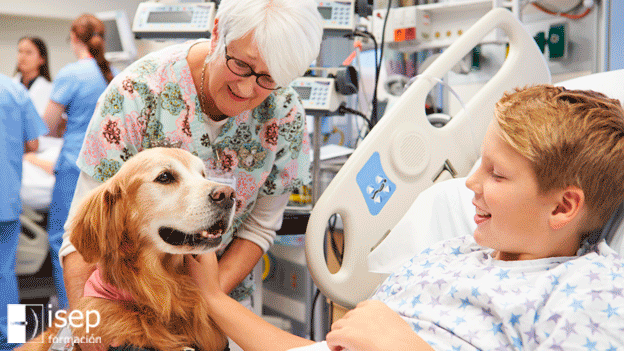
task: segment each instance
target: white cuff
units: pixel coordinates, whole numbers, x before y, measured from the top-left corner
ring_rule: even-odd
[[[78,179],[74,195],[69,212],[67,220],[64,226],[63,242],[59,252],[59,257],[61,268],[63,265],[63,258],[69,254],[76,251],[76,249],[71,243],[69,239],[69,225],[79,206],[79,205],[87,194],[101,184],[90,176],[84,172],[81,172]]]
[[[265,253],[273,243],[276,235],[276,231],[281,228],[283,218],[283,214],[289,199],[290,193],[277,196],[258,196],[256,203],[250,214],[244,221],[236,234],[236,236],[250,241],[258,245]]]

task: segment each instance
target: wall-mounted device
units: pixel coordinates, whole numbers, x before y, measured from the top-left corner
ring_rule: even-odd
[[[417,50],[447,47],[456,40],[468,29],[494,7],[495,3],[491,0],[471,0],[469,1],[440,3],[391,8],[388,20],[386,25],[384,38],[389,47],[396,50],[403,50],[412,52]],[[377,40],[381,41],[383,24],[387,15],[387,9],[375,9],[372,15],[372,31]],[[482,39],[482,43],[503,43],[504,38],[499,30],[495,30]]]
[[[294,80],[291,85],[299,95],[303,103],[304,109],[309,113],[317,112],[320,113],[331,113],[337,110],[343,99],[337,92],[335,88],[335,78],[300,77]]]
[[[137,51],[133,34],[130,27],[130,23],[124,11],[121,10],[115,11],[100,12],[95,14],[104,24],[106,28],[105,38],[105,58],[109,61],[113,62],[124,61],[133,61],[136,57]]]
[[[358,82],[356,70],[351,65],[346,67],[334,68],[329,69],[317,68],[314,70],[326,70],[330,72],[327,77],[303,77],[295,79],[290,85],[299,95],[308,114],[320,114],[324,115],[335,112],[339,107],[341,103],[345,102],[345,96],[357,93]]]
[[[141,2],[138,7],[135,15],[132,29],[136,38],[145,39],[182,39],[209,38],[213,27],[216,5],[214,2],[177,3],[170,3],[166,4],[154,2]]]
[[[569,43],[568,36],[568,22],[564,19],[555,18],[550,20],[540,21],[536,21],[524,24],[525,29],[530,33],[532,33],[537,44],[542,52],[549,60],[564,59],[568,58],[568,47]]]
[[[341,33],[354,31],[355,25],[355,10],[356,0],[344,0],[340,1],[318,1],[318,10],[323,19],[325,32],[326,36],[337,35]]]

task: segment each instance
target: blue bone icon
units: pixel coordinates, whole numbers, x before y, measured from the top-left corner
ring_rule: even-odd
[[[381,164],[380,156],[378,152],[375,152],[358,173],[356,177],[356,181],[363,195],[369,210],[372,215],[376,215],[381,211],[396,189],[395,185],[386,175]]]

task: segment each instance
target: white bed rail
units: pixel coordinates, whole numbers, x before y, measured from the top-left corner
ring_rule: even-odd
[[[520,22],[507,10],[499,8],[491,10],[445,51],[407,90],[382,118],[348,160],[318,200],[309,219],[306,236],[306,260],[314,281],[324,295],[338,304],[350,308],[369,297],[386,276],[368,272],[366,257],[370,251],[400,219],[420,192],[433,184],[446,162],[450,163],[459,176],[465,176],[478,157],[480,145],[493,114],[494,105],[504,92],[518,86],[550,82],[550,72],[542,54],[532,38],[523,28]],[[507,35],[510,44],[508,55],[501,68],[493,77],[445,127],[435,128],[428,121],[425,111],[425,99],[436,83],[435,78],[440,79],[478,44],[484,36],[498,27]],[[324,253],[325,234],[328,221],[333,214],[340,214],[344,227],[344,254],[341,268],[333,275],[328,269]]]

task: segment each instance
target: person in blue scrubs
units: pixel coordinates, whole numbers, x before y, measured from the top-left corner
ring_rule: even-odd
[[[19,304],[19,295],[17,278],[15,273],[16,263],[16,254],[20,232],[20,225],[19,216],[22,210],[20,194],[22,170],[22,159],[24,152],[36,151],[38,147],[38,137],[46,133],[46,128],[29,97],[28,92],[21,84],[15,83],[8,77],[0,74],[0,169],[2,169],[2,180],[0,188],[0,243],[0,350],[11,350],[15,345],[9,346],[7,336],[7,304]]]
[[[80,171],[76,162],[87,128],[95,109],[98,99],[113,78],[114,73],[104,56],[105,50],[104,42],[105,26],[102,21],[90,14],[84,14],[73,20],[70,32],[70,43],[75,55],[78,60],[61,68],[54,81],[52,92],[44,117],[52,136],[63,136],[64,142],[55,169],[56,181],[52,196],[52,202],[50,206],[47,231],[49,236],[54,277],[60,309],[64,309],[68,306],[62,271],[58,255],[62,242],[63,228],[66,221]],[[63,124],[63,111],[68,115],[64,134],[62,128]]]

